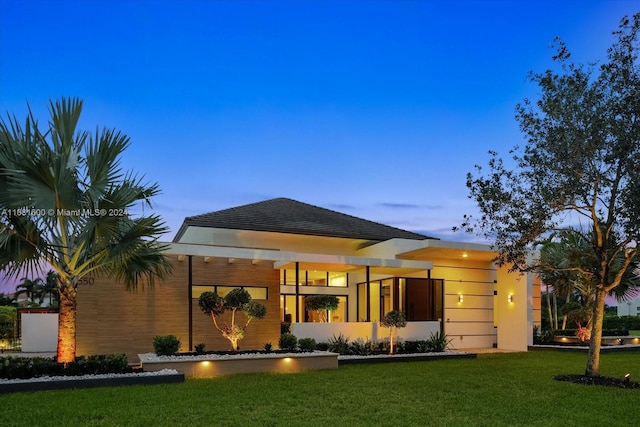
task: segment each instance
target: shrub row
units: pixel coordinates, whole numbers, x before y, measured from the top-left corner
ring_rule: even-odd
[[[281,334],[279,342],[279,347],[286,350],[317,351],[329,351],[345,355],[361,355],[384,354],[389,352],[389,342],[385,341],[373,342],[369,340],[365,341],[361,339],[351,341],[343,335],[334,336],[327,342],[316,343],[315,339],[309,338],[304,338],[298,339],[293,335],[289,333]],[[428,340],[408,341],[396,341],[394,345],[394,353],[402,353],[406,354],[434,352],[442,352],[446,350],[451,341],[445,334],[437,333],[431,335]]]
[[[636,330],[640,330],[640,316],[624,316],[620,317],[616,316],[606,316],[603,322],[604,329],[617,329]]]
[[[0,358],[0,378],[15,379],[49,376],[72,376],[106,374],[115,373],[127,373],[132,371],[124,354],[114,354],[112,355],[79,356],[72,362],[66,364],[58,363],[52,358],[32,357],[34,358],[12,356]]]

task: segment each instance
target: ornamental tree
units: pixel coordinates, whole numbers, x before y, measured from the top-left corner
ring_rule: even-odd
[[[338,297],[333,295],[311,295],[306,297],[305,298],[305,304],[307,309],[311,311],[316,311],[318,314],[321,322],[327,322],[327,311],[337,310],[339,303]]]
[[[266,307],[258,302],[253,301],[250,295],[245,289],[239,288],[235,288],[228,293],[224,298],[213,292],[203,292],[199,298],[199,305],[203,313],[211,318],[216,329],[221,333],[223,337],[229,340],[232,346],[232,351],[238,351],[239,347],[239,341],[244,338],[246,328],[253,319],[263,319],[266,315]],[[243,326],[239,321],[239,312],[244,312],[245,321]]]
[[[585,255],[590,260],[585,263],[581,261],[563,267],[583,274],[595,284],[591,337],[585,374],[589,376],[599,376],[600,349],[606,296],[630,278],[637,277],[640,263],[637,244],[640,240],[640,66],[637,53],[639,49],[640,14],[622,19],[618,30],[614,32],[615,40],[607,52],[607,59],[598,66],[586,66],[569,62],[570,54],[563,41],[556,39],[557,54],[553,58],[560,68],[530,75],[530,80],[539,86],[540,98],[534,102],[527,99],[516,107],[516,118],[527,140],[524,147],[516,147],[510,152],[514,165],[509,167],[496,152],[491,152],[487,172],[477,165],[475,174],[468,174],[467,183],[471,198],[477,202],[481,214],[478,219],[465,215],[463,228],[492,240],[498,255],[496,260],[499,265],[506,264],[519,271],[533,271],[537,266],[529,256],[541,239],[548,238],[552,232],[580,223],[571,233],[578,233],[590,241]]]
[[[386,314],[380,323],[384,327],[389,328],[390,334],[390,354],[393,354],[394,344],[394,338],[397,332],[397,328],[401,328],[406,326],[407,322],[406,318],[403,312],[396,310],[392,310]]]

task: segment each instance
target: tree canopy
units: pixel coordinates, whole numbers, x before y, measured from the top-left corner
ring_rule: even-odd
[[[223,337],[230,341],[233,351],[239,350],[239,341],[244,337],[246,329],[253,319],[261,319],[265,317],[267,311],[265,306],[253,300],[248,291],[242,288],[234,288],[223,297],[214,292],[205,292],[200,295],[199,300],[199,306],[204,314],[211,318],[215,328],[221,333]],[[237,315],[240,311],[245,313],[245,321],[243,326],[238,320]],[[226,311],[230,312],[230,316],[224,317]]]
[[[516,146],[510,153],[513,164],[505,162],[496,152],[491,151],[487,172],[480,166],[466,178],[471,198],[477,202],[481,215],[477,218],[465,216],[462,228],[479,234],[492,241],[498,253],[497,262],[521,271],[533,271],[537,266],[530,256],[542,239],[549,238],[554,231],[567,229],[588,241],[588,262],[580,261],[564,267],[588,276],[595,286],[593,326],[586,375],[599,375],[599,358],[605,297],[633,275],[637,276],[639,261],[637,244],[640,240],[640,66],[638,61],[640,14],[622,19],[618,30],[613,33],[615,40],[607,52],[607,59],[599,64],[584,65],[571,62],[569,48],[559,39],[555,40],[556,54],[553,58],[559,68],[529,75],[540,90],[540,97],[535,101],[527,99],[516,107],[516,118],[526,139],[524,146]]]

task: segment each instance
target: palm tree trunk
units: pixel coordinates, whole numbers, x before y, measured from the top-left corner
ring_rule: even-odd
[[[553,302],[554,322],[554,330],[558,330],[558,315],[557,298],[554,291],[552,298]]]
[[[58,340],[57,349],[57,362],[66,364],[75,360],[76,352],[76,310],[77,302],[76,298],[77,294],[70,283],[65,285],[60,291]]]
[[[568,314],[565,314],[563,317],[562,329],[563,331],[566,330],[566,326],[568,318]],[[570,303],[571,297],[571,289],[568,290],[565,301],[565,305],[567,305]]]
[[[599,286],[596,290],[596,294],[594,310],[592,320],[592,329],[589,348],[587,364],[585,372],[585,375],[595,377],[600,375],[599,365],[600,361],[600,354],[602,333],[604,314],[606,292]]]
[[[552,331],[553,329],[553,320],[551,302],[549,290],[549,286],[547,284],[546,291],[546,296],[548,312],[549,322],[549,326]]]

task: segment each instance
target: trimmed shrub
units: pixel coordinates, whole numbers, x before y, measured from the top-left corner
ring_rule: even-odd
[[[164,336],[154,336],[153,344],[156,355],[174,355],[178,353],[180,346],[180,340],[176,336],[172,335],[168,335]]]
[[[198,354],[204,354],[205,352],[206,344],[204,343],[200,343],[195,345],[195,352]]]
[[[114,354],[110,355],[82,356],[74,358],[75,360],[66,364],[58,363],[52,358],[43,358],[37,357],[31,358],[15,357],[11,356],[0,359],[0,378],[12,379],[25,378],[30,378],[44,376],[70,376],[91,375],[115,373],[127,373],[132,371],[124,354]]]
[[[265,343],[263,349],[267,352],[271,352],[272,350],[272,345],[269,341],[268,343]]]
[[[282,334],[279,340],[279,347],[280,349],[289,350],[295,350],[297,346],[298,341],[296,337],[292,334],[288,333],[284,333],[286,334]]]
[[[328,351],[329,349],[329,344],[325,342],[321,342],[316,344],[316,350],[321,351]]]
[[[316,342],[315,339],[311,338],[302,338],[298,340],[298,346],[301,351],[310,352],[315,351],[316,346]]]

